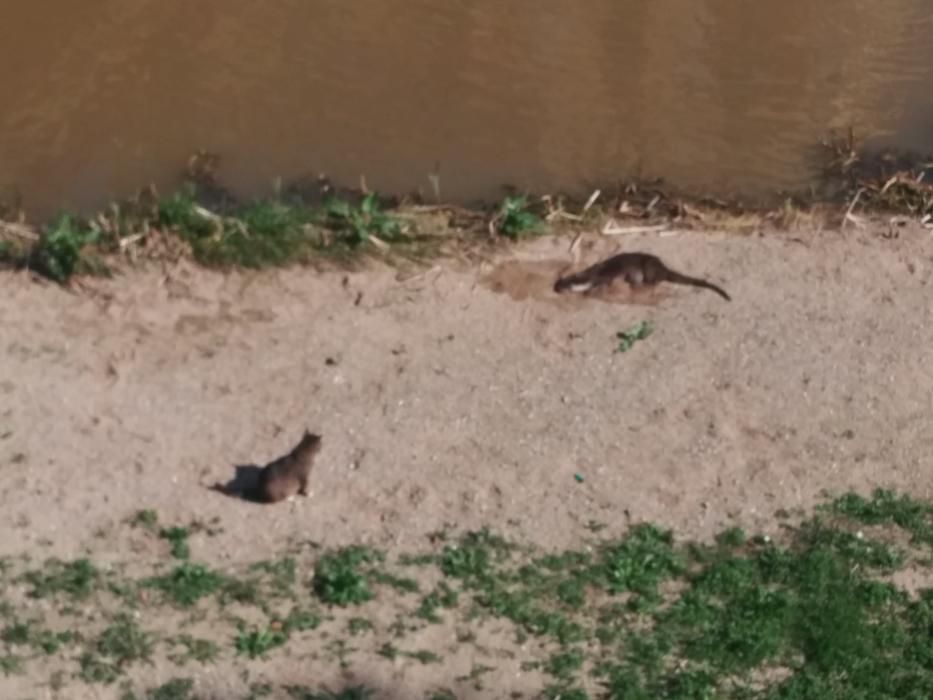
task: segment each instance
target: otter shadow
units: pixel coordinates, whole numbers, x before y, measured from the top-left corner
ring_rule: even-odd
[[[257,504],[263,503],[258,495],[259,482],[263,467],[255,464],[246,465],[234,465],[235,473],[232,479],[224,483],[218,482],[209,488],[229,497]]]

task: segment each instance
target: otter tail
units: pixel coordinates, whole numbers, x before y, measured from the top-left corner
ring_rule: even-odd
[[[716,293],[727,301],[731,301],[731,297],[720,287],[703,279],[692,277],[668,269],[666,277],[669,282],[677,283],[694,286],[707,289]]]

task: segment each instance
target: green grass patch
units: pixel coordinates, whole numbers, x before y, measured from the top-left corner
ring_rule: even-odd
[[[221,268],[262,268],[309,262],[317,258],[347,261],[362,254],[395,251],[408,258],[427,257],[435,247],[431,236],[418,235],[415,224],[392,213],[376,193],[348,196],[329,195],[323,202],[312,205],[295,196],[287,201],[277,197],[237,202],[228,192],[217,198],[216,186],[194,179],[167,197],[157,200],[154,191],[144,192],[131,201],[115,203],[89,220],[63,213],[39,231],[33,243],[28,238],[0,241],[0,265],[27,268],[61,284],[78,274],[109,274],[105,257],[145,249],[153,231],[178,237],[188,245],[195,260],[205,266]]]
[[[163,528],[158,535],[169,542],[172,556],[177,559],[186,560],[190,557],[190,547],[188,541],[189,534],[187,529],[182,527]]]
[[[358,546],[352,546],[326,553],[318,560],[311,586],[322,602],[339,606],[357,605],[373,599],[373,594],[371,585],[374,573],[374,564],[383,560],[382,555],[367,548]]]
[[[358,617],[351,617],[347,624],[348,631],[351,636],[355,636],[374,631],[374,624],[369,619]]]
[[[193,680],[186,678],[175,678],[149,691],[146,696],[146,700],[194,700],[193,690],[194,684]]]
[[[123,674],[130,665],[139,662],[149,662],[153,652],[154,642],[152,635],[141,628],[132,617],[121,613],[92,643],[79,659],[80,669],[80,677],[87,682],[108,684],[112,683]]]
[[[800,524],[782,522],[774,538],[728,527],[706,543],[676,540],[672,532],[649,523],[636,524],[618,538],[592,531],[592,539],[574,549],[545,553],[534,547],[516,545],[485,529],[435,538],[421,551],[392,561],[418,565],[417,580],[393,574],[381,552],[357,545],[317,554],[294,549],[292,555],[243,567],[246,575],[238,579],[181,558],[169,572],[137,582],[162,594],[140,601],[136,584],[102,574],[89,560],[53,561],[19,575],[22,560],[8,562],[5,581],[24,583],[23,592],[35,598],[61,598],[82,616],[82,636],[46,629],[45,618],[23,612],[7,600],[0,625],[0,673],[23,673],[27,664],[77,655],[78,675],[87,682],[112,683],[155,656],[155,641],[173,664],[210,663],[224,653],[250,673],[253,661],[282,653],[303,654],[303,641],[319,640],[325,654],[312,662],[347,666],[365,656],[425,664],[442,664],[441,647],[418,648],[410,634],[447,634],[461,645],[476,645],[473,671],[459,679],[475,688],[483,687],[491,659],[501,657],[543,677],[540,697],[603,700],[639,698],[764,700],[933,698],[933,587],[933,570],[926,533],[931,510],[925,503],[881,490],[868,497],[849,494],[828,502]],[[150,616],[162,615],[168,605],[179,621],[169,636],[158,638],[141,627]],[[246,623],[234,617],[226,602],[237,602],[265,615]],[[220,630],[221,643],[192,636],[189,623]],[[322,691],[292,688],[291,697],[313,697]],[[136,612],[114,614],[111,608],[132,602]],[[448,625],[449,630],[426,630],[425,623]],[[314,568],[308,591],[302,570]],[[379,610],[363,605],[378,596]],[[911,593],[899,582],[911,577]],[[209,596],[217,605],[196,605]]]
[[[374,193],[367,193],[356,206],[345,199],[331,198],[325,203],[326,225],[337,234],[339,242],[354,248],[370,241],[374,238],[386,243],[401,242],[407,238],[403,233],[399,220],[386,213],[382,208],[378,196]]]
[[[448,609],[455,608],[459,601],[459,593],[442,580],[436,588],[426,595],[422,600],[416,612],[417,616],[431,623],[439,623],[443,621],[437,612],[441,608]]]
[[[170,659],[178,665],[183,665],[190,661],[204,664],[214,661],[220,653],[220,647],[214,642],[207,639],[197,638],[187,634],[182,634],[166,641],[175,649],[180,650],[171,654]]]
[[[64,645],[73,643],[77,639],[77,635],[70,631],[56,632],[43,628],[40,622],[33,620],[16,620],[6,625],[0,631],[0,640],[11,646],[28,646],[46,655],[52,655],[58,653]]]
[[[18,675],[24,672],[23,665],[23,658],[18,655],[10,653],[5,654],[0,654],[0,673],[5,677],[14,675]]]
[[[158,515],[156,511],[152,509],[144,509],[136,512],[133,517],[129,519],[129,524],[135,528],[142,528],[154,532],[158,524]]]
[[[106,272],[107,268],[91,249],[100,239],[99,234],[72,216],[66,214],[58,217],[43,230],[36,245],[31,250],[27,260],[29,267],[36,272],[57,282],[65,282],[76,273],[86,273],[101,274]]]
[[[35,598],[43,598],[63,594],[73,599],[82,600],[89,597],[101,580],[101,575],[97,568],[87,559],[83,558],[69,562],[64,562],[54,558],[45,562],[43,569],[28,571],[22,576],[22,580],[30,585],[29,596]]]
[[[511,196],[505,198],[500,205],[497,213],[493,220],[495,229],[500,235],[513,239],[517,239],[527,234],[535,232],[541,224],[541,218],[533,212],[525,196]]]
[[[621,331],[616,334],[617,342],[616,352],[623,353],[631,349],[636,342],[646,339],[652,334],[654,329],[652,323],[648,321],[641,321],[625,331]]]
[[[247,629],[245,627],[240,629],[234,641],[234,645],[238,655],[245,655],[252,659],[265,656],[272,649],[282,645],[288,640],[288,633],[284,629],[271,627]]]
[[[297,564],[294,558],[286,557],[279,560],[258,562],[250,567],[252,571],[259,572],[269,577],[271,586],[276,595],[283,596],[290,596],[297,581]]]
[[[322,616],[315,610],[306,608],[299,606],[294,606],[284,620],[284,628],[286,632],[314,630],[320,626],[323,621]]]
[[[855,493],[848,493],[820,508],[868,525],[894,525],[911,534],[914,542],[933,545],[933,504],[915,500],[906,495],[899,496],[890,490],[876,489],[869,499]]]
[[[314,255],[356,250],[369,243],[388,244],[409,241],[400,220],[384,211],[376,194],[366,194],[358,204],[345,199],[331,197],[319,208],[273,200],[260,200],[244,204],[231,211],[221,213],[210,211],[198,202],[195,189],[188,188],[167,199],[159,206],[159,220],[162,226],[176,233],[190,244],[196,260],[207,266],[261,268],[309,261]]]
[[[211,595],[220,590],[227,582],[227,578],[203,565],[185,561],[174,568],[171,572],[162,576],[152,577],[144,581],[142,585],[159,590],[171,601],[181,607],[189,607],[194,605],[203,598]]]

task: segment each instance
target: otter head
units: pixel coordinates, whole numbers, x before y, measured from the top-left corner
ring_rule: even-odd
[[[306,429],[301,440],[301,446],[305,448],[311,448],[316,451],[320,448],[322,440],[321,436],[310,432]]]

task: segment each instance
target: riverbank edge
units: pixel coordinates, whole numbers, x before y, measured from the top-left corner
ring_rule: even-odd
[[[745,235],[769,231],[810,233],[871,225],[892,232],[912,221],[933,229],[933,185],[926,181],[932,160],[913,154],[867,151],[851,132],[832,136],[819,144],[820,177],[806,192],[777,193],[766,201],[748,203],[680,189],[661,180],[617,182],[593,188],[586,198],[563,194],[522,193],[510,187],[500,201],[457,205],[419,194],[393,198],[369,190],[362,178],[358,188],[336,186],[323,176],[302,178],[277,188],[271,197],[243,201],[231,193],[217,176],[220,157],[200,150],[187,161],[180,189],[165,196],[150,185],[86,218],[65,212],[44,223],[29,223],[17,200],[0,205],[0,270],[27,270],[61,285],[86,275],[110,275],[145,261],[189,258],[209,269],[255,269],[300,264],[316,267],[356,268],[375,258],[391,264],[420,264],[443,257],[469,258],[478,251],[488,252],[535,235],[558,235],[597,230],[608,236],[668,229],[717,231]]]

